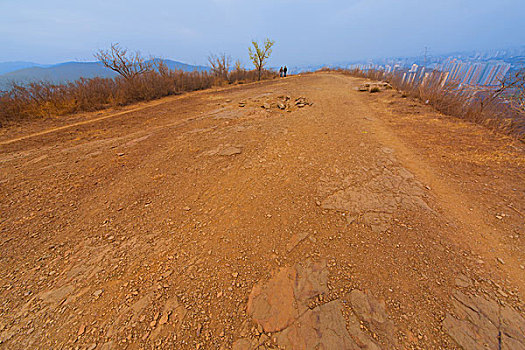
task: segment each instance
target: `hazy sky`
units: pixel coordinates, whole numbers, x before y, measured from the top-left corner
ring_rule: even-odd
[[[205,64],[209,53],[225,52],[248,63],[247,48],[251,39],[273,38],[276,42],[271,65],[287,65],[329,63],[381,57],[421,55],[426,45],[431,54],[473,49],[500,48],[525,44],[525,0],[280,0],[194,0],[190,1],[154,0],[0,0],[0,61],[24,60],[45,63],[53,63],[71,60],[92,60],[95,49],[108,47],[111,42],[119,42],[124,46],[144,53],[194,64]]]

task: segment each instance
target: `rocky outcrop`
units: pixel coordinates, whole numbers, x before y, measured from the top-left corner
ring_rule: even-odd
[[[443,328],[455,341],[459,345],[465,350],[476,349],[513,350],[521,350],[525,349],[525,318],[517,311],[513,308],[509,306],[500,305],[497,301],[476,295],[470,296],[456,290],[453,297],[454,314],[448,313],[443,322]]]
[[[308,261],[305,265],[298,264],[292,267],[281,268],[269,281],[261,282],[254,286],[248,300],[247,311],[263,334],[272,334],[272,342],[275,346],[286,349],[380,349],[379,345],[364,329],[363,324],[376,334],[381,334],[388,338],[390,344],[395,344],[393,324],[386,314],[385,305],[374,298],[371,294],[357,290],[350,291],[351,311],[348,324],[342,313],[344,307],[341,300],[324,300],[323,295],[329,292],[327,285],[328,279],[328,270],[324,262],[312,263]],[[234,349],[255,349],[261,345],[261,339],[241,338],[234,343]]]
[[[366,168],[357,169],[346,177],[341,183],[337,185],[338,190],[329,194],[322,202],[322,208],[336,211],[345,212],[349,223],[356,221],[363,223],[368,226],[375,232],[385,232],[390,226],[393,215],[399,208],[406,210],[423,210],[432,211],[424,199],[424,189],[422,184],[415,178],[413,174],[399,164],[389,148],[383,148],[378,156],[380,160]],[[320,192],[325,192],[325,185],[320,183]]]

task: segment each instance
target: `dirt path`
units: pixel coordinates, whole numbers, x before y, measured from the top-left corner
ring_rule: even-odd
[[[40,123],[4,136],[0,145],[0,348],[131,349],[154,348],[210,349],[337,348],[356,349],[525,348],[525,236],[525,153],[523,145],[483,128],[442,115],[389,89],[375,94],[355,91],[361,80],[333,73],[320,73],[166,99],[112,114],[89,115],[69,126]]]

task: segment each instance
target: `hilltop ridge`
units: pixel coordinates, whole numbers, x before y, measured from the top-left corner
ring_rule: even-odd
[[[0,349],[74,348],[85,349],[340,349],[525,349],[525,226],[525,149],[523,143],[478,125],[439,113],[431,106],[377,83],[376,91],[358,91],[366,80],[332,72],[323,72],[198,91],[111,110],[30,121],[0,129],[0,301]]]

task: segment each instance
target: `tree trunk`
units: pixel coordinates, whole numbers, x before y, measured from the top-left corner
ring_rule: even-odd
[[[262,67],[263,66],[259,67],[258,72],[258,81],[262,80],[261,79],[261,75]]]

